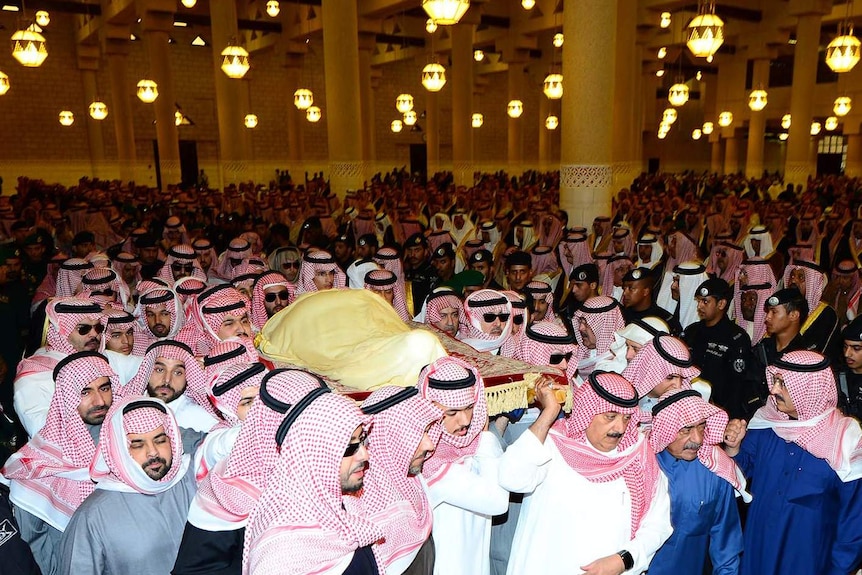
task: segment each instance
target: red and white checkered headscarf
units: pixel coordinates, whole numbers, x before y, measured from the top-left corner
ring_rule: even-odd
[[[173,263],[179,263],[184,265],[193,264],[193,270],[192,274],[183,273],[184,276],[191,276],[206,282],[207,276],[199,263],[197,251],[190,244],[182,243],[169,248],[164,265],[158,270],[157,277],[166,281],[169,285],[173,285],[174,281],[174,276],[171,267]]]
[[[259,274],[270,271],[268,266],[263,260],[256,258],[252,258],[243,261],[242,263],[234,268],[234,274],[231,279],[231,283],[237,288],[242,287],[250,288],[253,281]]]
[[[675,242],[676,258],[670,257],[667,259],[666,269],[670,269],[684,262],[688,262],[697,259],[697,247],[692,239],[688,235],[681,231],[677,231],[669,237],[668,241],[669,245],[671,241]]]
[[[551,247],[543,245],[537,245],[531,251],[531,259],[533,275],[553,275],[560,269],[560,265],[557,260],[555,252]]]
[[[220,290],[205,298],[200,303],[198,311],[200,324],[203,328],[203,334],[207,339],[210,347],[221,341],[218,332],[226,316],[231,315],[238,318],[248,314],[251,306],[249,300],[235,288]]]
[[[797,261],[786,267],[784,273],[783,279],[785,287],[790,287],[790,275],[797,269],[803,270],[805,277],[805,298],[808,304],[811,313],[818,307],[824,290],[828,281],[826,276],[816,263],[804,261]]]
[[[362,499],[373,521],[383,527],[385,539],[377,551],[385,566],[404,556],[415,553],[428,538],[431,532],[432,510],[419,478],[408,475],[409,466],[428,426],[442,419],[443,413],[428,400],[420,396],[417,389],[388,386],[375,391],[361,404],[362,412],[373,415],[373,431],[368,435],[369,468],[365,476]],[[439,440],[439,427],[432,425],[428,433],[435,445]]]
[[[539,366],[551,366],[550,355],[560,353],[565,354],[571,352],[572,356],[567,362],[566,374],[569,381],[573,381],[577,371],[578,365],[576,360],[577,352],[576,338],[563,327],[555,323],[546,321],[539,321],[525,328],[519,340],[520,346],[517,358],[527,363]]]
[[[510,335],[512,326],[512,307],[505,295],[496,290],[486,289],[480,289],[468,296],[465,300],[463,305],[466,321],[465,330],[457,335],[460,340],[480,351],[490,351],[500,348]],[[483,332],[481,328],[482,315],[486,313],[503,314],[509,314],[509,319],[504,325],[501,335],[496,336]]]
[[[776,278],[768,261],[761,258],[754,258],[746,261],[740,265],[736,278],[736,285],[738,288],[742,285],[751,285],[768,284],[772,286],[777,286]]]
[[[16,505],[41,518],[58,530],[63,531],[76,508],[92,493],[94,486],[89,477],[89,465],[96,451],[96,447],[85,423],[78,412],[82,389],[100,377],[108,377],[114,392],[119,388],[118,378],[102,355],[88,351],[73,354],[59,362],[54,371],[55,387],[44,426],[26,445],[8,459],[1,473],[12,482],[11,499]]]
[[[182,305],[184,317],[188,320],[190,311],[197,295],[206,290],[207,286],[206,282],[194,277],[189,276],[178,279],[174,284],[174,289]]]
[[[175,216],[170,216],[165,221],[163,232],[163,239],[168,242],[168,232],[181,232],[180,242],[187,244],[189,239],[186,227],[182,223],[179,217]]]
[[[136,375],[122,388],[123,397],[146,395],[148,390],[148,385],[156,360],[161,357],[184,362],[186,381],[187,385],[184,394],[219,420],[219,417],[216,412],[208,397],[207,377],[192,353],[189,347],[182,343],[174,340],[164,339],[151,344],[146,352]]]
[[[484,389],[484,381],[476,368],[463,360],[453,357],[442,357],[424,368],[420,373],[417,385],[421,395],[448,408],[460,409],[473,404],[473,416],[466,434],[462,437],[450,434],[443,425],[442,421],[437,425],[440,429],[441,437],[433,456],[424,464],[423,475],[430,486],[444,476],[451,466],[474,454],[478,448],[480,435],[487,421],[488,415]]]
[[[211,265],[211,269],[217,266],[219,262],[219,258],[211,241],[205,238],[198,238],[191,244],[198,256],[198,261],[200,262],[202,253],[209,253]]]
[[[155,308],[164,304],[171,317],[171,326],[166,338],[172,338],[178,333],[185,323],[185,316],[182,310],[182,306],[176,292],[156,281],[144,280],[138,286],[139,298],[134,314],[138,319],[141,330],[146,334],[151,342],[157,339],[148,327],[146,319],[146,310]]]
[[[237,415],[237,410],[242,397],[242,392],[249,387],[260,386],[261,381],[268,371],[263,364],[256,362],[236,364],[228,367],[209,382],[208,396],[211,403],[215,406],[229,426],[241,425],[241,421]]]
[[[700,371],[693,363],[689,348],[681,339],[665,334],[659,334],[644,345],[622,373],[625,378],[634,385],[640,397],[646,396],[650,391],[664,381],[668,376],[677,375],[681,376],[684,386],[690,386],[691,379],[699,375]]]
[[[459,332],[465,329],[466,321],[466,315],[464,314],[463,303],[460,297],[455,293],[447,289],[441,289],[441,291],[435,291],[430,294],[426,300],[425,307],[424,323],[437,329],[435,324],[442,321],[441,310],[448,308],[454,308],[458,310],[459,322]]]
[[[606,296],[615,298],[619,301],[621,298],[622,287],[614,285],[614,279],[615,273],[620,268],[626,270],[619,272],[623,275],[635,266],[630,256],[626,255],[615,255],[610,257],[603,271],[601,287],[601,293]],[[615,288],[619,295],[619,297],[615,297]]]
[[[212,531],[238,529],[245,526],[251,512],[268,482],[278,459],[279,451],[276,441],[276,432],[290,407],[311,391],[324,386],[323,382],[313,374],[297,369],[275,369],[262,378],[259,395],[253,404],[242,426],[229,456],[216,464],[200,484],[189,514],[189,521],[199,528]]]
[[[584,345],[577,324],[583,317],[595,335],[596,341],[596,355],[600,356],[608,351],[614,340],[614,332],[623,328],[625,324],[620,309],[620,304],[615,300],[607,296],[596,296],[586,300],[578,311],[573,314],[573,326],[578,345],[578,355],[576,363],[589,356],[591,350]]]
[[[524,291],[531,296],[533,300],[543,301],[548,305],[544,317],[538,321],[553,321],[556,316],[553,309],[554,294],[550,285],[543,281],[533,280],[524,286]]]
[[[631,230],[627,227],[621,227],[614,230],[612,237],[611,250],[615,255],[624,255],[632,258],[636,253],[635,241],[634,241]],[[613,241],[622,241],[623,246],[621,251],[618,251],[614,248]]]
[[[729,242],[718,242],[713,245],[708,261],[707,273],[725,280],[732,286],[735,280],[744,255],[744,249]],[[717,253],[720,249],[726,251],[727,264],[724,272],[721,272],[717,262],[718,257]]]
[[[750,283],[745,286],[738,285],[733,297],[734,313],[734,317],[737,324],[749,334],[753,346],[761,341],[766,333],[765,318],[766,312],[764,308],[765,302],[774,291],[773,285],[767,283],[761,284],[752,284]],[[743,293],[752,290],[756,290],[757,296],[757,302],[754,314],[754,321],[752,322],[745,319],[742,313],[742,306],[741,302]]]
[[[365,496],[343,495],[340,479],[340,468],[345,450],[357,426],[366,426],[368,421],[351,400],[333,393],[323,393],[302,410],[286,431],[279,458],[272,478],[251,515],[246,529],[242,572],[263,575],[283,573],[323,573],[357,549],[377,543],[386,534],[369,516],[365,508]],[[381,574],[387,565],[378,557],[381,546],[374,545],[373,549]],[[372,430],[368,439],[380,431]]]
[[[403,285],[399,285],[397,277],[393,272],[383,269],[377,269],[366,272],[364,283],[364,289],[375,291],[393,290],[393,306],[400,318],[404,321],[410,321],[411,318],[406,308],[406,297],[403,289]]]
[[[116,272],[109,268],[95,268],[86,272],[82,278],[80,296],[94,299],[91,293],[110,289],[114,291],[114,295],[109,298],[105,296],[98,296],[100,302],[114,304],[118,304],[124,309],[131,312],[134,308],[133,302],[130,297],[130,290],[126,283],[118,276]]]
[[[265,306],[265,290],[273,287],[282,286],[288,293],[288,300],[286,306],[293,302],[295,298],[295,286],[289,282],[282,273],[273,271],[259,275],[253,284],[251,302],[251,318],[252,324],[259,330],[263,328],[268,319],[267,312]]]
[[[620,375],[608,372],[592,371],[588,380],[579,387],[574,396],[572,413],[564,420],[558,420],[549,434],[567,464],[576,472],[591,482],[604,483],[623,478],[630,492],[632,500],[631,537],[635,536],[653,498],[660,471],[655,455],[647,442],[638,430],[637,405],[638,394],[628,381]],[[608,412],[632,416],[616,449],[608,453],[599,452],[589,444],[586,434],[587,429],[595,417]]]
[[[225,281],[230,281],[234,275],[234,270],[239,264],[234,265],[230,260],[246,260],[252,256],[251,243],[240,237],[232,239],[226,250],[219,257],[217,262],[214,261],[212,265],[215,268],[213,273]]]
[[[139,258],[134,254],[126,252],[120,252],[111,259],[111,267],[117,274],[121,278],[123,278],[123,273],[127,267],[131,267],[135,269],[135,278],[132,285],[135,286],[143,279],[140,274],[141,264]]]
[[[119,329],[124,331],[130,328],[135,329],[135,337],[131,353],[131,355],[143,355],[146,351],[147,343],[144,338],[138,337],[137,320],[132,314],[122,310],[110,309],[104,309],[103,315],[101,320],[105,328],[102,334],[99,352],[104,354],[111,331]]]
[[[93,269],[93,264],[84,259],[78,258],[69,258],[62,263],[57,273],[56,288],[56,297],[72,297],[80,291],[83,275],[89,270]]]
[[[214,345],[203,359],[203,363],[206,376],[208,380],[212,380],[228,368],[238,364],[255,362],[259,360],[259,355],[250,338],[231,337]]]
[[[814,456],[826,461],[844,483],[862,477],[862,430],[857,419],[843,416],[837,408],[837,386],[828,360],[818,353],[809,351],[791,351],[766,368],[766,377],[771,390],[774,376],[781,375],[799,417],[795,421],[778,409],[775,397],[770,396],[766,404],[755,413],[749,425],[750,429],[770,429],[787,442],[794,442]]]
[[[571,276],[572,270],[584,264],[593,262],[593,257],[588,244],[586,231],[582,232],[569,232],[564,239],[559,242],[558,249],[561,264],[567,277]]]
[[[506,296],[512,307],[512,333],[504,342],[500,349],[500,356],[520,359],[521,347],[520,341],[523,336],[525,327],[529,324],[530,316],[526,301],[524,296],[512,290],[504,290],[499,292]],[[521,317],[521,323],[516,325],[516,318]]]
[[[391,271],[398,277],[399,281],[403,284],[404,280],[403,267],[402,263],[397,251],[393,248],[389,247],[381,247],[372,258],[381,268]]]
[[[182,480],[189,467],[189,456],[184,456],[180,431],[173,413],[160,399],[150,397],[128,396],[114,402],[102,426],[97,452],[90,466],[90,475],[97,489],[153,495],[167,491]],[[143,434],[151,432],[162,426],[171,443],[172,461],[170,469],[164,477],[158,480],[152,480],[130,454],[127,434]]]
[[[706,424],[702,439],[702,444],[697,454],[698,460],[708,469],[732,485],[747,503],[751,501],[751,496],[746,491],[746,479],[733,460],[724,451],[721,446],[724,440],[724,434],[728,421],[728,415],[724,410],[703,400],[695,390],[671,390],[662,395],[658,403],[653,407],[652,426],[648,436],[649,442],[655,453],[663,451],[673,442],[684,427],[694,426],[705,420]]]
[[[102,318],[102,308],[91,300],[77,297],[60,298],[50,300],[46,308],[46,315],[49,322],[46,335],[47,347],[52,350],[74,355],[77,351],[68,340],[69,336],[78,324],[84,322],[92,323]]]
[[[318,291],[316,286],[313,281],[314,276],[321,271],[335,271],[335,277],[333,285],[333,289],[342,289],[346,287],[346,277],[344,273],[335,261],[334,257],[328,252],[319,249],[319,251],[307,252],[303,256],[299,279],[297,287],[297,293],[304,293]]]

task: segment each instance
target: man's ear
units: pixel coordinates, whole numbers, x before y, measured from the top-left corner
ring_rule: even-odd
[[[724,299],[718,299],[717,302],[718,308],[722,311],[726,310],[728,306],[728,300]]]

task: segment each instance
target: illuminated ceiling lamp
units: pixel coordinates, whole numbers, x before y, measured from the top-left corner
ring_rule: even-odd
[[[847,96],[840,96],[834,101],[833,110],[836,116],[842,117],[847,115],[850,111],[852,107],[852,99]]]
[[[433,62],[426,65],[423,69],[421,83],[429,92],[439,92],[444,86],[446,82],[445,68],[440,64],[436,62]]]
[[[11,87],[9,77],[4,73],[0,70],[0,96],[4,95],[8,92]]]
[[[671,86],[668,92],[668,100],[671,105],[677,107],[683,106],[689,99],[689,89],[687,85],[681,81],[676,81],[678,82]]]
[[[322,115],[322,110],[317,106],[310,106],[306,111],[306,120],[312,123],[317,123],[321,119]]]
[[[259,122],[257,115],[249,113],[244,118],[244,124],[246,128],[251,129],[255,128]]]
[[[89,115],[95,120],[99,121],[103,120],[108,116],[108,110],[106,104],[97,99],[89,105]]]
[[[396,99],[396,108],[400,113],[404,114],[414,109],[414,99],[412,95],[405,93],[401,93]]]
[[[223,57],[223,62],[221,68],[226,75],[233,79],[239,79],[245,76],[250,67],[249,62],[249,53],[241,46],[231,43],[220,53]]]
[[[414,110],[410,110],[403,114],[403,121],[404,125],[408,126],[412,126],[416,124],[417,120],[417,115]]]
[[[811,123],[810,130],[810,135],[813,136],[818,136],[822,129],[822,126],[820,122],[815,122]]]
[[[391,121],[390,128],[393,133],[399,133],[401,132],[403,128],[403,124],[401,120],[395,120]]]
[[[294,93],[294,104],[297,109],[302,110],[307,110],[313,105],[313,93],[311,90],[304,88],[299,88]]]
[[[12,45],[12,55],[19,63],[26,67],[39,67],[44,62],[48,55],[45,38],[31,26],[26,29],[16,31],[11,37]]]
[[[187,8],[192,8],[196,5],[197,1],[198,0],[181,0],[182,4]]]
[[[137,96],[143,103],[153,103],[159,95],[157,83],[155,81],[147,79],[142,79],[137,84]]]
[[[691,136],[693,140],[697,140],[701,139],[702,135],[702,130],[697,128],[695,128],[692,132]]]
[[[479,113],[473,113],[472,116],[471,124],[473,128],[479,128],[483,125],[484,121],[483,114]]]
[[[545,77],[543,85],[543,91],[548,99],[560,99],[563,94],[563,78],[562,74],[552,73]]]
[[[860,59],[860,47],[862,47],[862,43],[853,33],[853,25],[846,21],[839,24],[838,35],[828,45],[826,49],[825,62],[834,72],[839,73],[847,72],[853,69]]]
[[[507,113],[509,117],[514,119],[518,118],[522,115],[523,111],[523,102],[520,100],[510,100],[507,105]]]
[[[521,0],[521,4],[523,8],[527,10],[531,10],[535,6],[536,2],[535,0]]]
[[[733,120],[733,114],[728,111],[724,111],[719,114],[718,121],[719,127],[728,127],[732,124]]]
[[[35,13],[35,20],[37,24],[41,27],[47,27],[50,23],[50,14],[44,10],[40,10]]]
[[[673,108],[668,108],[663,111],[662,119],[662,123],[666,124],[671,125],[676,121],[678,116],[677,111]]]
[[[753,111],[762,111],[766,107],[767,103],[767,92],[762,89],[758,89],[752,91],[749,95],[749,100],[748,104],[749,108]]]
[[[269,0],[266,4],[266,11],[269,16],[273,18],[277,17],[280,12],[280,4],[278,0]]]
[[[779,134],[779,140],[781,141],[785,141],[788,139],[789,135],[787,132],[784,132]]]
[[[470,6],[469,0],[422,0],[422,7],[431,19],[438,25],[452,25],[457,23],[467,11]]]
[[[554,46],[558,48],[562,47],[564,43],[564,34],[562,33],[556,33],[553,37],[552,41]]]
[[[176,110],[175,113],[175,124],[176,126],[180,126],[184,123],[185,119],[184,115],[183,114],[180,110]]]
[[[705,135],[709,135],[713,133],[714,129],[714,123],[712,122],[704,122],[702,126],[702,133]]]
[[[715,14],[714,5],[714,0],[700,0],[698,13],[687,26],[688,34],[686,45],[695,57],[711,58],[724,43],[724,22]]]
[[[830,116],[826,118],[824,123],[824,127],[827,131],[831,131],[835,130],[838,126],[839,122],[837,116]]]
[[[663,59],[666,57],[667,53],[667,49],[665,46],[661,46],[663,47],[660,47],[657,53],[657,58],[659,59]]]
[[[780,124],[782,128],[786,130],[790,128],[791,124],[791,113],[790,115],[789,113],[782,116],[781,122]]]
[[[671,12],[662,12],[660,18],[660,27],[664,29],[669,27],[671,23]]]
[[[431,34],[432,34],[436,31],[438,27],[436,23],[432,18],[428,18],[426,22],[426,26],[425,27],[427,32]]]
[[[474,51],[474,61],[479,62],[483,61],[485,56],[484,51],[479,49],[478,49]]]
[[[62,126],[67,127],[71,126],[74,122],[74,114],[70,111],[64,110],[59,113],[59,121]]]
[[[554,115],[549,115],[545,121],[545,125],[546,129],[551,130],[555,130],[559,125],[559,118]]]

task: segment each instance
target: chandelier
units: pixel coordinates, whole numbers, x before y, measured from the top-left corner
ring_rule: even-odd
[[[473,113],[471,123],[473,128],[479,128],[483,125],[484,121],[483,114],[479,113]]]
[[[676,121],[678,116],[677,111],[673,108],[668,108],[663,111],[662,119],[662,123],[667,123],[665,124],[672,125]]]
[[[701,0],[698,13],[687,26],[688,33],[687,46],[694,56],[707,58],[713,56],[724,42],[724,24],[721,18],[715,14],[713,0]]]
[[[403,121],[404,125],[408,126],[412,126],[416,124],[417,120],[417,113],[413,110],[409,110],[403,114]]]
[[[834,72],[839,73],[847,72],[853,69],[860,59],[860,47],[862,47],[862,43],[853,33],[853,25],[846,22],[839,24],[838,35],[828,45],[826,49],[825,62]]]
[[[549,130],[554,130],[558,127],[559,123],[559,118],[554,115],[549,115],[545,121],[545,127]]]
[[[11,37],[12,47],[12,55],[22,65],[28,67],[38,67],[44,62],[48,55],[45,38],[38,32],[34,30],[34,25],[30,25],[28,28],[16,31]]]
[[[71,126],[74,122],[74,115],[71,111],[66,110],[59,112],[59,120],[60,124],[66,127]]]
[[[10,83],[8,75],[0,71],[0,96],[5,95],[9,91],[10,87]]]
[[[543,87],[544,94],[550,99],[560,99],[563,94],[563,78],[562,74],[552,73],[545,77]]]
[[[221,68],[228,77],[235,79],[243,78],[250,68],[249,61],[249,54],[243,47],[231,43],[222,51],[223,61]]]
[[[433,34],[437,29],[437,24],[432,18],[428,18],[426,22],[426,27],[425,25],[426,30],[429,34]]]
[[[294,93],[294,104],[297,109],[302,110],[307,110],[313,105],[313,94],[311,90],[304,88],[299,88]]]
[[[514,119],[518,118],[522,115],[523,111],[523,102],[519,100],[510,100],[507,105],[507,113],[509,117]]]
[[[310,106],[306,111],[306,118],[309,122],[314,123],[318,122],[321,119],[322,115],[321,109],[317,106]]]
[[[748,104],[749,108],[753,111],[762,111],[766,107],[767,103],[767,92],[762,89],[758,89],[752,91],[749,95],[749,100]]]
[[[852,99],[847,96],[839,96],[834,102],[833,111],[836,116],[842,117],[847,115],[850,111],[852,107]]]
[[[399,133],[401,132],[403,128],[403,124],[401,120],[395,120],[391,121],[390,128],[393,133]]]
[[[257,115],[249,113],[244,118],[244,124],[246,128],[252,129],[257,126],[259,121]]]
[[[269,16],[273,18],[277,17],[280,12],[280,4],[278,0],[269,0],[266,4],[266,11]]]
[[[731,125],[733,120],[733,114],[728,111],[724,111],[719,114],[718,121],[719,126],[723,127],[727,127]]]
[[[705,135],[709,135],[713,133],[714,129],[714,123],[712,122],[704,122],[702,126],[702,133]]]
[[[433,62],[426,65],[423,69],[421,82],[426,89],[431,92],[439,92],[444,86],[446,82],[445,68],[440,64],[436,62]]]
[[[692,132],[691,136],[693,140],[697,140],[701,139],[702,135],[702,130],[697,128],[695,128]]]
[[[105,103],[97,99],[89,105],[89,113],[92,119],[100,121],[103,120],[107,117],[108,113],[107,107]]]
[[[155,81],[147,79],[142,79],[137,84],[137,96],[143,103],[153,103],[157,98],[159,94],[157,84]]]
[[[50,14],[44,10],[40,10],[35,13],[35,20],[38,25],[42,27],[47,27],[50,23]]]
[[[824,127],[827,131],[831,131],[835,130],[838,126],[839,122],[837,116],[830,116],[826,118],[824,123]]]
[[[396,108],[400,113],[404,114],[414,109],[414,99],[411,94],[401,93],[396,99]]]
[[[668,92],[668,100],[671,105],[676,107],[683,106],[689,99],[689,87],[684,83],[680,81],[671,86]]]
[[[810,135],[812,136],[816,136],[821,132],[822,128],[822,126],[820,122],[815,122],[811,123],[810,130]]]
[[[436,24],[443,25],[452,25],[457,23],[467,11],[470,6],[469,0],[422,0],[422,7],[428,15]]]
[[[564,34],[562,33],[556,33],[553,37],[552,41],[554,46],[558,48],[562,47],[564,43]]]
[[[192,8],[196,5],[197,1],[198,0],[181,0],[182,4],[187,8]]]

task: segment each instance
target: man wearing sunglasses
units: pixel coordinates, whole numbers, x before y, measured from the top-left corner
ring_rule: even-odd
[[[166,281],[171,285],[177,280],[183,277],[194,277],[206,281],[206,274],[198,262],[196,249],[188,244],[178,244],[170,248],[164,265],[156,276]]]
[[[102,307],[89,300],[81,298],[55,298],[49,302],[46,308],[48,323],[45,346],[39,349],[31,356],[21,361],[14,384],[13,405],[21,423],[30,437],[34,436],[45,423],[51,399],[54,393],[55,385],[52,373],[58,362],[73,353],[84,351],[98,351],[100,344],[100,335],[105,329],[100,320],[102,316]]]
[[[257,329],[261,330],[268,319],[286,307],[293,299],[293,288],[282,273],[275,272],[269,272],[259,276],[254,282],[252,289],[251,321]]]
[[[470,294],[464,302],[464,310],[467,321],[464,332],[459,334],[459,339],[478,350],[498,354],[502,346],[510,336],[512,327],[512,307],[507,297],[503,294],[494,290],[483,289]]]

